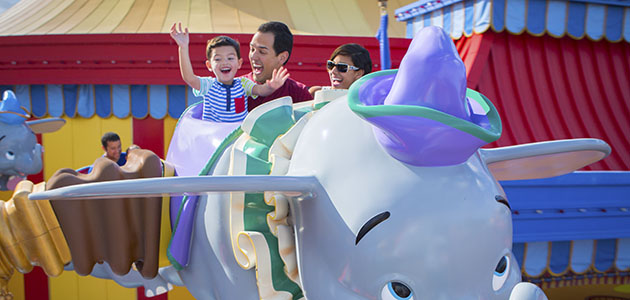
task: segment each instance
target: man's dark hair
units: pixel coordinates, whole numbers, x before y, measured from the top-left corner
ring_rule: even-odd
[[[360,69],[364,70],[364,75],[370,73],[372,70],[372,63],[369,52],[362,46],[358,44],[354,43],[350,43],[342,45],[335,49],[330,58],[330,60],[334,60],[335,56],[341,55],[351,57],[353,64]]]
[[[274,42],[273,47],[276,54],[277,55],[285,51],[289,52],[286,60],[283,65],[284,65],[288,62],[292,52],[293,40],[293,36],[288,26],[280,22],[272,21],[263,24],[258,27],[258,32],[265,33],[272,33],[274,36]]]
[[[112,132],[108,132],[104,134],[101,139],[102,146],[105,148],[107,148],[107,143],[111,141],[111,142],[120,141],[120,138],[116,133]]]
[[[241,59],[240,47],[239,43],[235,40],[227,36],[217,36],[207,41],[206,54],[208,60],[212,59],[211,58],[212,50],[215,48],[222,46],[230,46],[234,48],[236,52],[238,59]]]

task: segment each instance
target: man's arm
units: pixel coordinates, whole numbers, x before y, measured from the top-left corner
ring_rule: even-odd
[[[181,74],[184,81],[190,86],[194,89],[200,90],[201,84],[199,78],[194,74],[191,62],[189,55],[189,32],[187,27],[183,32],[181,23],[179,23],[179,28],[178,30],[176,22],[171,28],[170,34],[173,39],[178,44],[179,48],[179,61]]]

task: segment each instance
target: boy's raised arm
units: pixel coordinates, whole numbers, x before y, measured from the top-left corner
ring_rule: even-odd
[[[252,89],[252,94],[262,96],[267,96],[273,93],[277,89],[281,87],[289,77],[290,74],[288,73],[287,69],[281,66],[279,69],[274,69],[272,73],[272,78],[266,81],[266,83],[261,85],[255,85]]]
[[[179,62],[181,74],[184,81],[190,86],[194,89],[200,90],[200,81],[198,77],[194,74],[191,62],[189,55],[189,32],[187,27],[182,31],[182,26],[180,21],[178,30],[177,25],[175,22],[171,28],[170,34],[173,39],[179,47]]]

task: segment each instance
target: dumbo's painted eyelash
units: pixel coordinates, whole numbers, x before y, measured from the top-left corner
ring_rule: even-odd
[[[511,207],[508,202],[504,197],[500,195],[496,195],[495,198],[496,201],[500,203],[505,205],[506,206],[511,210]]]

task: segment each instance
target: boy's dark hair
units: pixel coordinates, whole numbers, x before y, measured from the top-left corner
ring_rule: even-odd
[[[235,40],[227,36],[217,36],[207,41],[206,53],[207,59],[210,60],[211,58],[212,50],[215,48],[222,46],[230,46],[234,48],[236,52],[238,60],[239,59],[241,59],[240,47],[239,43]]]
[[[102,146],[105,148],[107,148],[107,143],[111,141],[111,142],[120,141],[120,138],[116,133],[112,132],[108,132],[104,134],[101,139]]]
[[[263,33],[272,33],[274,36],[274,42],[273,47],[276,54],[277,55],[287,50],[288,54],[287,60],[283,64],[284,66],[288,62],[292,52],[293,40],[293,36],[288,26],[280,22],[272,21],[260,25],[257,31]]]
[[[372,70],[372,63],[369,52],[362,46],[358,44],[354,43],[349,43],[340,46],[334,50],[329,60],[334,60],[335,56],[341,55],[351,57],[353,64],[360,69],[364,70],[364,75],[370,73]]]

